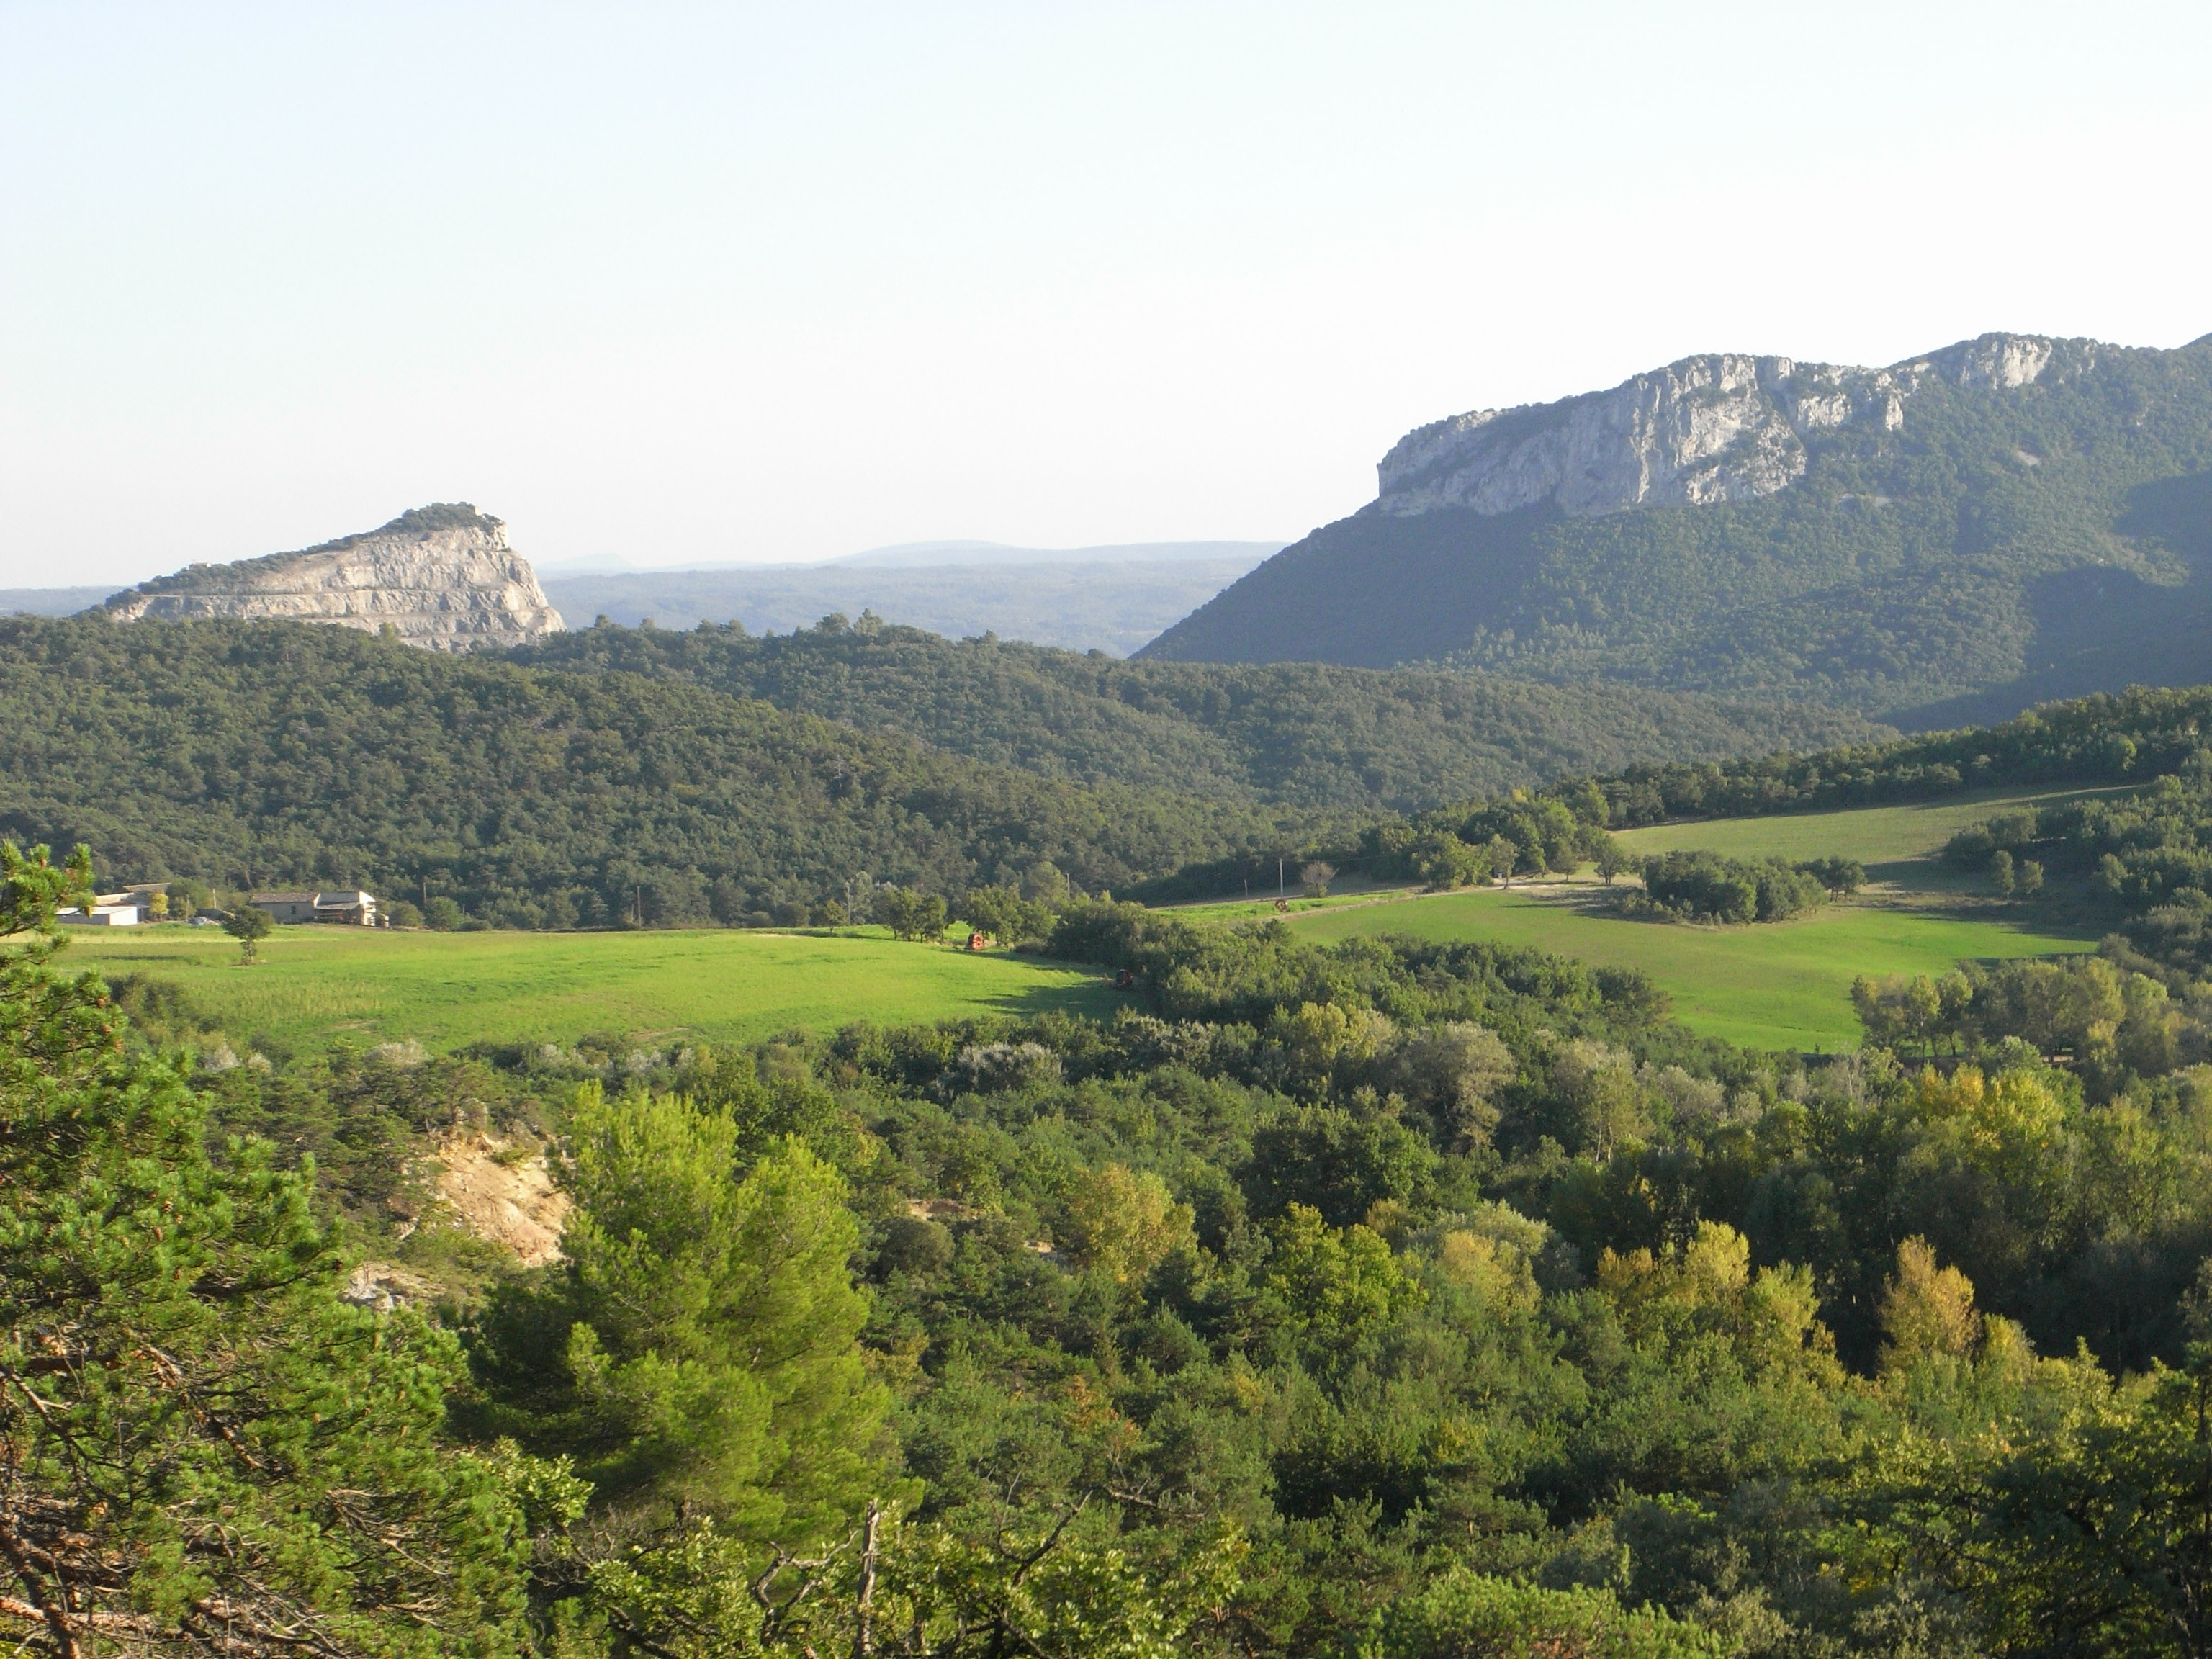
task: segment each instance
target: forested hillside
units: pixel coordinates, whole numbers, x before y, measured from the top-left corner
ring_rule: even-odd
[[[667,675],[862,728],[902,732],[980,761],[1077,781],[1301,806],[1407,810],[1650,760],[1698,761],[1867,740],[1885,733],[1850,714],[1595,686],[1548,687],[1478,673],[1362,671],[1315,664],[1231,665],[1118,661],[1000,641],[948,639],[864,617],[857,625],[836,617],[807,632],[761,639],[726,626],[681,631],[598,626],[523,647],[515,659],[545,665]]]
[[[1239,803],[1111,786],[1088,787],[925,750],[897,734],[872,735],[672,677],[528,669],[481,653],[447,660],[343,628],[278,623],[117,624],[97,617],[0,620],[0,835],[100,849],[102,880],[192,877],[220,885],[364,884],[393,896],[446,895],[483,920],[520,927],[736,921],[847,900],[866,878],[954,893],[977,881],[1018,882],[1047,865],[1092,892],[1243,846],[1272,846],[1283,836],[1267,814]]]
[[[2204,641],[2212,611],[2212,338],[2175,350],[2128,349],[2083,341],[2025,342],[2049,358],[2035,379],[2009,386],[1965,368],[1964,346],[1884,373],[1911,390],[1863,416],[1790,434],[1803,473],[1759,498],[1569,515],[1550,501],[1490,516],[1471,506],[1358,513],[1290,548],[1147,647],[1147,659],[1251,662],[1304,658],[1372,666],[1434,659],[1557,682],[1595,679],[1726,695],[1823,700],[1908,726],[2005,718],[2036,701],[2142,683],[2191,684],[2212,678]]]

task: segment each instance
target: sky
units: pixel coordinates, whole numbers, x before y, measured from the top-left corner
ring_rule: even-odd
[[[1458,410],[1565,397],[1702,349],[1880,364],[1996,328],[2173,347],[2212,331],[2212,218],[2202,208],[2212,143],[2212,7],[1917,3],[1127,4],[342,3],[0,3],[0,587],[104,583],[313,544],[438,500],[476,502],[539,562],[617,556],[641,565],[830,558],[882,544],[969,537],[1026,545],[1295,538],[1372,499],[1375,461],[1405,430]]]

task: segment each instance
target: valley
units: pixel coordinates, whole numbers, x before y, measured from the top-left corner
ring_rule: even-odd
[[[264,1036],[285,1050],[414,1040],[432,1049],[570,1043],[586,1035],[653,1043],[752,1044],[793,1030],[824,1036],[846,1024],[1035,1018],[1052,1012],[1106,1018],[1131,999],[1110,991],[1097,971],[1024,955],[894,942],[879,929],[529,933],[379,934],[319,927],[282,929],[249,969],[219,933],[154,929],[77,936],[70,961],[109,975],[148,975],[173,981],[240,1045]],[[1832,1054],[1856,1048],[1861,1035],[1847,993],[1855,976],[1943,975],[1961,959],[1991,961],[2092,951],[2102,928],[2077,908],[1999,902],[1936,856],[1952,833],[1996,813],[2115,794],[2107,790],[1983,790],[1935,803],[1668,824],[1620,832],[1618,841],[1636,854],[1697,847],[1741,857],[1851,857],[1867,865],[1872,883],[1860,896],[1783,925],[1711,928],[1622,919],[1612,913],[1615,892],[1589,873],[1443,894],[1389,886],[1293,902],[1287,922],[1297,937],[1320,944],[1392,934],[1432,942],[1495,941],[1649,975],[1686,1028],[1749,1048]],[[1181,906],[1167,913],[1229,924],[1273,916],[1272,901]]]
[[[2212,1659],[2212,340],[2203,295],[2208,9],[1463,6],[82,6],[0,7],[0,1654],[6,1659]]]

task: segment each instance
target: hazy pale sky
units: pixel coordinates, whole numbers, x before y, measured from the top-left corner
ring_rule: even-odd
[[[531,557],[788,561],[906,540],[970,536],[1033,544],[1297,536],[1371,499],[1374,461],[1407,428],[1462,409],[1567,396],[1692,351],[1727,349],[1878,363],[1999,327],[2172,346],[2212,331],[2210,9],[2194,5],[1876,4],[963,4],[153,3],[0,2],[0,586],[137,580],[195,560],[246,557],[376,525],[411,504],[464,498],[505,518]]]

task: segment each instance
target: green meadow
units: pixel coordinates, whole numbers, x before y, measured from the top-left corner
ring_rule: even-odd
[[[1293,901],[1288,923],[1302,936],[1319,942],[1390,933],[1438,940],[1486,939],[1541,949],[1605,966],[1638,969],[1669,994],[1676,1016],[1695,1030],[1752,1047],[1832,1051],[1856,1046],[1860,1035],[1847,993],[1856,975],[1942,974],[1959,962],[2094,949],[2095,931],[2057,923],[2037,907],[1995,903],[1981,896],[1979,878],[1945,867],[1936,856],[1955,831],[1996,812],[2112,791],[1979,791],[1930,803],[1668,824],[1619,833],[1632,854],[1704,848],[1731,856],[1851,857],[1867,865],[1874,884],[1868,896],[1787,923],[1725,928],[1621,919],[1590,879],[1528,888]],[[1211,914],[1227,917],[1269,913],[1267,906],[1213,906]]]
[[[1061,1011],[1105,1016],[1118,1000],[1093,972],[1012,956],[895,942],[872,928],[790,934],[737,930],[562,933],[365,932],[283,927],[264,943],[259,963],[241,967],[234,943],[213,931],[162,928],[73,935],[67,961],[113,975],[137,972],[173,980],[229,1032],[296,1046],[414,1038],[435,1049],[473,1042],[568,1042],[590,1033],[741,1043],[792,1030]],[[1289,925],[1316,942],[1387,933],[1436,939],[1492,939],[1645,972],[1672,997],[1675,1014],[1696,1030],[1754,1047],[1835,1050],[1859,1040],[1846,994],[1855,975],[1942,973],[1958,961],[2088,950],[2093,935],[2051,924],[2033,908],[1978,902],[1932,856],[1957,829],[1998,810],[2066,799],[2070,792],[1986,792],[1937,803],[1667,825],[1621,833],[1634,854],[1702,847],[1732,855],[1851,856],[1869,865],[1874,896],[1784,924],[1720,929],[1620,920],[1588,878],[1535,890],[1359,893],[1290,901]],[[1185,908],[1194,920],[1274,915],[1271,901]]]
[[[1996,911],[1955,914],[1844,902],[1790,922],[1724,928],[1622,920],[1583,890],[1570,894],[1475,890],[1318,912],[1291,919],[1299,935],[1319,942],[1389,933],[1435,940],[1491,939],[1550,951],[1600,965],[1641,969],[1671,996],[1674,1015],[1694,1030],[1751,1047],[1809,1051],[1855,1048],[1861,1036],[1848,1000],[1848,986],[1856,974],[1942,974],[1964,958],[1993,958],[2089,950],[2094,940],[2036,928]]]
[[[1636,856],[1680,850],[1709,850],[1732,857],[1778,856],[1802,860],[1832,855],[1858,860],[1876,877],[1940,887],[1951,884],[1929,862],[1955,832],[1996,813],[2027,806],[2047,806],[2086,796],[2125,793],[2124,788],[2088,789],[1974,791],[1936,801],[1815,813],[1798,813],[1666,824],[1617,832],[1616,839]]]
[[[893,1024],[1057,1011],[1106,1015],[1116,1000],[1094,973],[996,952],[973,955],[943,945],[896,942],[872,930],[801,935],[733,930],[562,933],[389,932],[301,927],[280,928],[262,943],[260,962],[241,967],[237,945],[216,931],[161,927],[117,933],[73,933],[64,966],[171,979],[227,1030],[246,1039],[261,1032],[289,1047],[316,1047],[343,1036],[365,1042],[413,1038],[436,1050],[471,1042],[568,1042],[590,1033],[614,1033],[663,1042],[687,1038],[739,1044],[793,1029],[827,1030],[854,1021]]]

